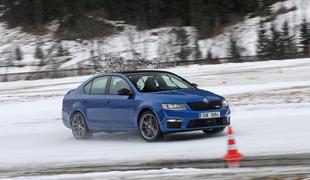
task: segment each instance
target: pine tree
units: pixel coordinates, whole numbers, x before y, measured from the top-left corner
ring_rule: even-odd
[[[193,54],[194,60],[198,60],[201,59],[201,55],[202,57],[198,42],[198,38],[196,36],[195,38],[195,45],[193,49]]]
[[[17,61],[21,61],[23,58],[23,54],[19,46],[17,46],[15,50],[15,57]]]
[[[178,45],[180,49],[179,50],[178,56],[181,61],[187,60],[189,55],[190,55],[190,50],[188,49],[188,45],[189,41],[187,37],[187,32],[182,28],[176,30],[176,40]]]
[[[64,47],[63,47],[61,42],[59,42],[57,50],[57,55],[58,57],[65,56],[66,55],[66,51],[65,51]]]
[[[282,27],[281,37],[280,41],[281,51],[286,57],[292,54],[297,52],[297,49],[295,44],[294,37],[293,35],[290,35],[289,29],[288,22],[285,22]]]
[[[90,51],[90,59],[93,64],[94,70],[97,72],[99,72],[100,64],[98,56],[96,53],[98,53],[96,48],[95,47],[96,42],[95,40],[91,40],[92,48]],[[118,65],[116,64],[115,64],[116,66]],[[117,68],[119,67],[114,67]]]
[[[301,27],[300,39],[300,43],[303,55],[308,56],[310,56],[310,30],[309,23],[307,23],[306,19],[304,19]]]
[[[261,20],[259,24],[259,28],[257,34],[258,34],[257,47],[257,55],[260,56],[264,56],[269,55],[269,47],[270,42],[268,38],[266,29],[262,20]]]
[[[271,40],[270,44],[269,53],[270,54],[272,58],[279,59],[283,58],[283,52],[281,46],[281,33],[276,29],[275,24],[272,24],[270,31],[271,31]]]
[[[209,60],[213,59],[213,55],[210,47],[207,52],[207,54],[206,58]]]
[[[42,50],[40,45],[38,43],[35,50],[34,56],[36,59],[40,59],[40,60],[44,59],[44,54]]]
[[[240,57],[240,49],[238,45],[237,39],[233,36],[235,35],[231,35],[230,37],[229,52],[229,56],[232,58],[234,59],[232,60],[239,61]]]

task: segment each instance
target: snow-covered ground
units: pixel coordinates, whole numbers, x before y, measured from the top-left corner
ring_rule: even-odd
[[[86,164],[91,163],[114,164],[132,164],[151,161],[181,159],[197,159],[222,158],[226,151],[226,137],[224,133],[213,137],[206,137],[202,132],[182,133],[168,136],[164,141],[156,143],[145,143],[137,134],[119,133],[108,134],[104,133],[97,134],[92,140],[80,141],[74,139],[70,130],[64,127],[61,120],[61,110],[62,98],[65,92],[76,87],[88,77],[80,77],[47,80],[24,81],[0,83],[0,139],[1,145],[0,152],[0,169],[15,167],[45,166],[61,164]],[[225,95],[231,105],[232,111],[232,123],[239,149],[245,156],[266,155],[310,152],[310,144],[307,139],[310,135],[309,127],[310,107],[310,59],[295,59],[297,60],[274,61],[234,64],[190,66],[167,69],[181,75],[190,81],[198,83],[203,88]]]

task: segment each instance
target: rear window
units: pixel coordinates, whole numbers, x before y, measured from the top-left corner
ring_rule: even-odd
[[[100,95],[101,94],[105,94],[106,90],[107,83],[108,81],[108,77],[100,77],[98,78],[97,78],[94,80],[93,81],[90,92],[90,94]]]

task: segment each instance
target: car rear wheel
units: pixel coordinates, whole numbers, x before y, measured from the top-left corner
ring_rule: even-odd
[[[83,116],[80,112],[76,112],[72,117],[71,123],[71,127],[72,131],[73,134],[76,139],[88,139],[92,137],[92,133],[90,132],[88,128],[85,120]]]
[[[149,111],[145,111],[147,112],[142,113],[139,119],[139,133],[141,137],[145,140],[149,142],[154,142],[159,140],[162,139],[163,135],[163,133],[162,133],[157,119],[153,112]]]
[[[224,131],[226,129],[224,128],[214,128],[212,129],[208,129],[202,130],[205,134],[209,135],[213,135],[218,134]]]

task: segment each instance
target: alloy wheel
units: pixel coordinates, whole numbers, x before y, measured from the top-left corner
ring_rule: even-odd
[[[147,140],[151,140],[157,137],[160,130],[159,129],[159,125],[158,125],[156,117],[152,114],[148,113],[142,116],[140,120],[140,131],[142,136]]]
[[[73,117],[71,126],[73,134],[75,137],[75,138],[79,139],[83,139],[87,137],[87,130],[88,132],[87,126],[83,117],[80,113],[75,113]]]

